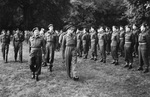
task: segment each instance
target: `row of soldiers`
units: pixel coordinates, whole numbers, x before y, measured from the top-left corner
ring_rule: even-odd
[[[49,30],[46,32],[44,32],[44,29],[39,30],[38,28],[34,28],[29,38],[29,49],[30,55],[29,60],[30,68],[32,72],[32,78],[37,80],[38,82],[39,78],[38,77],[41,73],[41,69],[42,63],[45,67],[46,66],[48,65],[48,69],[52,72],[53,65],[56,47],[56,45],[58,42],[61,46],[63,62],[65,62],[67,69],[67,73],[70,78],[74,80],[78,80],[77,63],[77,56],[82,57],[87,60],[89,53],[90,50],[91,54],[91,60],[97,60],[98,52],[100,53],[100,58],[101,56],[100,62],[106,63],[106,56],[111,53],[113,59],[112,64],[118,65],[119,55],[124,57],[126,62],[125,66],[132,70],[133,60],[133,56],[138,56],[139,58],[139,66],[138,70],[143,70],[143,65],[146,64],[146,68],[143,73],[147,73],[149,70],[149,63],[148,59],[149,53],[149,29],[147,25],[143,24],[141,26],[139,30],[134,24],[132,27],[128,25],[124,27],[119,28],[115,26],[112,27],[112,31],[107,27],[105,28],[101,26],[96,31],[94,28],[88,29],[84,28],[81,30],[76,29],[74,26],[70,25],[66,26],[65,30],[59,34],[54,31],[54,27],[51,23],[48,27]],[[15,61],[17,61],[17,54],[19,50],[20,62],[22,62],[22,43],[24,40],[24,35],[18,30],[17,30],[13,37],[13,41],[15,56]],[[1,35],[2,43],[2,47],[3,57],[6,62],[7,62],[8,51],[10,42],[10,36],[8,33],[4,32],[5,33]],[[5,49],[6,53],[3,53]]]
[[[97,60],[97,55],[99,55],[101,56],[100,62],[106,63],[106,56],[110,54],[111,52],[112,60],[113,58],[112,64],[119,65],[119,57],[124,57],[125,61],[125,63],[124,67],[130,69],[134,68],[133,67],[133,59],[134,57],[138,57],[139,59],[139,66],[138,70],[143,70],[143,66],[145,63],[146,67],[144,73],[150,72],[149,71],[149,61],[148,56],[149,58],[150,53],[148,48],[150,47],[150,41],[149,28],[147,24],[143,23],[140,27],[140,30],[135,24],[133,25],[128,25],[124,27],[122,26],[118,28],[119,27],[113,26],[112,28],[112,32],[107,26],[104,30],[104,27],[100,27],[96,30],[94,30],[94,28],[89,29],[84,28],[81,30],[75,30],[76,41],[76,45],[77,55],[80,57],[84,56],[82,57],[85,59],[87,59],[89,51],[90,51],[91,55],[91,60]],[[69,32],[65,32],[61,34],[59,38],[59,43],[61,44],[62,48],[62,58],[65,59],[65,54],[66,44],[64,41],[65,36],[66,38],[66,34]],[[98,53],[99,50],[99,54]]]

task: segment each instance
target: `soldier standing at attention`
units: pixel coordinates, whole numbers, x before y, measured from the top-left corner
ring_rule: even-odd
[[[110,47],[111,41],[111,33],[110,28],[106,27],[106,31],[105,29],[106,33],[106,41],[107,45],[106,43],[106,49],[107,55],[109,55],[111,51],[111,45]]]
[[[125,38],[125,32],[122,26],[120,28],[120,41],[119,45],[120,53],[120,57],[123,57],[124,55],[124,50]]]
[[[10,37],[9,36],[5,30],[2,30],[2,35],[0,35],[0,37],[2,44],[2,53],[4,62],[7,63],[8,61],[8,54],[10,41]]]
[[[97,33],[92,27],[90,31],[91,31],[91,54],[92,52],[91,60],[95,60],[96,62],[97,58],[97,52],[98,38]]]
[[[133,49],[134,45],[134,36],[129,26],[126,26],[125,31],[126,29],[125,38],[124,50],[125,52],[125,59],[126,63],[125,67],[129,67],[127,68],[132,69],[133,59],[133,55],[132,55],[134,48]]]
[[[114,26],[112,27],[113,31],[111,38],[111,53],[113,60],[112,64],[118,65],[118,54],[119,40],[119,34],[117,30],[116,26]]]
[[[139,72],[141,70],[143,70],[143,65],[146,65],[146,69],[144,70],[144,74],[145,73],[149,72],[149,59],[148,58],[150,54],[150,48],[149,50],[150,46],[150,38],[149,31],[150,30],[146,29],[146,25],[144,24],[143,23],[140,29],[141,29],[141,34],[140,32],[138,40],[139,44],[138,49],[139,59],[139,63],[140,67],[138,68]]]
[[[82,57],[82,35],[81,31],[77,29],[76,33],[77,35],[77,48],[78,56],[81,57]]]
[[[69,77],[70,78],[74,80],[78,80],[79,79],[77,75],[77,69],[76,71],[77,67],[77,55],[76,44],[77,42],[75,32],[74,31],[75,29],[76,28],[70,25],[67,29],[68,29],[67,32],[67,33],[63,39],[63,45],[66,45],[65,54],[65,61],[67,69],[67,73]]]
[[[46,37],[45,35],[46,45],[46,59],[47,63],[50,63],[49,68],[50,72],[52,72],[52,70],[54,59],[55,52],[56,42],[56,33],[55,35],[53,24],[51,24],[48,26],[49,30],[47,32]]]
[[[89,48],[88,41],[89,43],[88,34],[85,27],[82,32],[83,32],[82,38],[82,42],[83,54],[83,58],[86,59],[87,59],[88,55]]]
[[[38,77],[41,73],[41,68],[42,60],[42,56],[44,56],[45,52],[45,43],[43,37],[40,37],[39,32],[40,31],[36,30],[35,29],[34,34],[31,38],[30,36],[29,42],[29,46],[30,50],[29,49],[30,54],[29,57],[29,61],[30,69],[32,73],[32,79],[36,79],[37,82],[39,79]]]
[[[17,56],[19,51],[19,60],[22,64],[22,51],[23,43],[22,42],[24,41],[24,37],[23,33],[20,32],[19,29],[17,29],[15,34],[14,35],[13,40],[14,52],[14,56],[16,62],[17,60]]]
[[[133,28],[132,32],[134,36],[135,39],[133,40],[135,41],[134,48],[133,56],[136,57],[138,57],[138,41],[139,31],[135,24],[134,24],[132,28]]]
[[[102,27],[98,29],[98,43],[100,51],[101,58],[100,62],[106,63],[106,34],[103,29],[103,27]]]

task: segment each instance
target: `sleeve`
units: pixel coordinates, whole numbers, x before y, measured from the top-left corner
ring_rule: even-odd
[[[42,39],[42,54],[45,54],[45,50],[46,52],[45,47],[45,41],[43,37]]]
[[[15,44],[15,34],[13,37],[12,43],[13,41],[13,47]]]
[[[62,49],[65,50],[66,44],[66,36],[63,36],[62,45]]]
[[[150,55],[150,48],[149,50],[150,46],[150,35],[148,33],[146,36],[147,47],[148,49],[147,48],[148,52],[149,57]]]
[[[31,51],[31,42],[29,37],[29,54]]]

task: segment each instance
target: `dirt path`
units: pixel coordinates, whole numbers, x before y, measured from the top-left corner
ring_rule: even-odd
[[[64,64],[62,64],[62,61],[60,52],[56,52],[54,67],[54,72],[50,73],[51,72],[48,72],[46,67],[42,68],[42,73],[40,76],[40,80],[41,81],[37,82],[31,79],[30,72],[28,65],[28,46],[24,44],[24,53],[23,51],[24,59],[24,63],[20,64],[19,62],[15,63],[13,57],[13,50],[12,46],[10,46],[9,57],[9,63],[5,64],[3,63],[2,58],[1,56],[0,59],[0,97],[150,97],[150,73],[146,74],[144,74],[141,72],[136,71],[137,66],[137,62],[135,62],[134,67],[136,69],[130,70],[124,69],[122,64],[120,61],[120,66],[115,66],[111,64],[110,65],[111,59],[109,55],[106,64],[102,64],[98,61],[96,62],[89,60],[87,60],[79,59],[79,69],[80,79],[77,83],[71,80],[67,77]],[[123,59],[120,60],[123,61]]]

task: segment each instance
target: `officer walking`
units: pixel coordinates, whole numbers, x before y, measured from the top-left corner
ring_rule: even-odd
[[[109,55],[111,51],[111,45],[110,47],[111,41],[111,34],[112,34],[110,30],[110,28],[106,27],[106,31],[105,29],[106,33],[106,39],[107,43],[106,41],[107,45],[106,43],[106,49],[107,55]]]
[[[52,72],[52,70],[54,59],[55,52],[56,42],[56,35],[54,31],[53,24],[51,24],[48,26],[49,30],[47,32],[46,37],[45,35],[46,45],[46,59],[47,63],[50,63],[49,68],[50,72]]]
[[[41,68],[42,60],[42,56],[44,56],[45,52],[45,43],[43,37],[40,37],[39,32],[40,31],[36,30],[35,29],[34,34],[31,38],[30,36],[29,43],[29,49],[30,47],[29,53],[30,51],[29,61],[30,69],[32,73],[32,79],[36,79],[37,82],[39,79],[38,77],[41,73]]]
[[[4,62],[7,63],[8,61],[8,54],[10,41],[10,37],[9,36],[5,30],[2,30],[2,35],[0,35],[0,37],[2,44],[2,54]]]
[[[67,69],[67,73],[69,77],[70,78],[74,80],[78,80],[79,79],[77,75],[77,69],[76,71],[77,67],[77,55],[76,44],[77,42],[75,33],[74,29],[75,31],[75,27],[74,27],[70,25],[71,26],[68,26],[67,34],[65,36],[63,40],[64,45],[66,45],[65,54],[65,61]]]
[[[141,29],[140,27],[141,31],[141,34],[140,32],[138,40],[139,44],[138,49],[139,59],[139,63],[140,67],[138,68],[139,72],[141,70],[143,70],[143,65],[146,65],[146,70],[145,68],[144,73],[150,72],[149,71],[149,59],[148,59],[150,52],[150,48],[149,50],[150,46],[150,42],[149,44],[150,40],[150,38],[149,31],[150,30],[146,29],[146,25],[144,24],[142,24]]]
[[[14,35],[13,39],[14,53],[15,61],[17,61],[17,56],[19,51],[19,60],[22,64],[22,51],[23,43],[22,42],[24,41],[24,37],[23,33],[20,33],[22,32],[18,30],[20,29],[17,29],[15,34]]]

